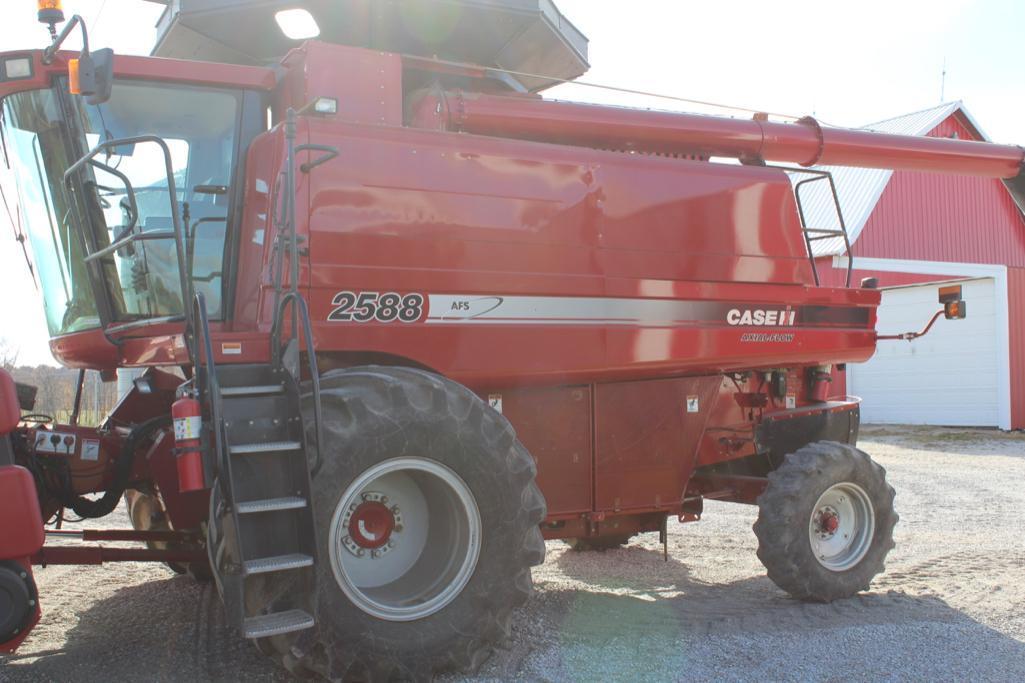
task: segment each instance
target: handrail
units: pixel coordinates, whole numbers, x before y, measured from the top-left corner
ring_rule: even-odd
[[[853,269],[853,257],[850,240],[833,177],[829,171],[786,167],[782,169],[789,172],[802,173],[813,176],[794,183],[794,193],[803,232],[816,286],[821,286],[815,255],[812,246],[812,242],[830,236],[842,237],[845,245],[845,255],[847,259],[847,270],[845,280],[845,286],[849,288],[851,284]],[[802,186],[824,179],[828,181],[840,226],[839,230],[808,228],[801,195]],[[809,233],[816,233],[821,236],[813,239]]]
[[[276,366],[281,364],[281,331],[286,305],[292,304],[292,320],[297,316],[301,322],[314,398],[314,421],[317,444],[316,463],[311,469],[311,475],[315,475],[321,466],[322,430],[322,411],[319,372],[313,339],[312,325],[307,303],[298,291],[294,290],[284,294],[278,304],[275,314],[271,337],[271,355]]]
[[[91,253],[83,259],[86,264],[109,255],[117,252],[131,244],[138,241],[149,241],[165,239],[173,239],[175,235],[174,231],[167,230],[163,231],[143,232],[134,232],[123,238],[100,250]]]
[[[134,189],[128,176],[116,168],[94,159],[90,159],[89,164],[106,172],[120,179],[125,186],[126,194],[130,206],[132,217],[132,221],[127,229],[130,230],[137,225],[139,216],[137,200]]]
[[[188,231],[187,249],[188,271],[189,276],[194,279],[195,243],[197,231],[200,225],[223,222],[227,226],[228,217],[209,216],[198,219],[189,226]]]
[[[316,462],[310,469],[311,476],[316,474],[321,466],[322,430],[322,413],[320,383],[311,320],[307,303],[299,290],[299,240],[296,227],[296,207],[295,203],[296,185],[296,153],[300,151],[324,151],[324,156],[303,166],[301,170],[305,173],[337,156],[339,151],[332,147],[311,144],[296,146],[298,132],[298,115],[294,109],[288,108],[284,130],[287,142],[286,169],[276,180],[274,194],[279,202],[274,220],[276,230],[273,278],[275,295],[271,339],[271,358],[275,367],[282,367],[282,352],[281,341],[286,309],[291,303],[291,335],[295,340],[300,336],[299,323],[301,322],[313,392],[314,406],[314,424],[317,443]],[[283,292],[284,264],[284,252],[287,247],[289,254],[289,291]]]
[[[166,142],[157,135],[143,135],[109,140],[100,143],[68,168],[64,175],[65,185],[71,190],[71,178],[98,155],[108,149],[149,142],[157,144],[163,153],[172,217],[172,221],[178,261],[179,278],[186,325],[186,343],[192,356],[198,353],[194,341],[195,318],[193,308],[185,303],[193,299],[191,281],[185,269],[187,261],[185,246],[185,239],[177,196],[171,152]],[[93,255],[87,253],[86,260]]]
[[[202,345],[202,357],[198,348],[194,361],[194,372],[200,397],[205,394],[209,398],[211,423],[213,429],[214,449],[218,459],[218,472],[230,472],[230,463],[226,457],[226,451],[222,439],[221,426],[220,391],[212,345],[205,296],[202,292],[196,292],[192,307],[198,324],[196,346]],[[223,487],[225,496],[231,502],[230,487]],[[223,478],[219,476],[218,480],[223,482]],[[198,385],[202,381],[204,386]]]

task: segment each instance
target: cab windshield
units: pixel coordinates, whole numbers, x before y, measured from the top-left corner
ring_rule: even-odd
[[[225,241],[229,191],[237,152],[241,97],[238,91],[127,81],[115,83],[110,101],[98,106],[87,105],[81,97],[68,95],[66,83],[58,82],[53,89],[17,93],[4,98],[0,125],[8,167],[13,170],[19,198],[19,219],[31,244],[51,337],[100,326],[97,296],[113,322],[182,316],[183,305],[172,219],[172,200],[188,213],[186,268],[197,291],[205,293],[211,317],[221,317]],[[175,193],[170,195],[164,156],[159,144],[151,142],[120,146],[102,153],[66,186],[63,174],[75,161],[102,142],[151,134],[163,139],[170,151]],[[133,233],[140,239],[100,259],[91,270],[84,258]],[[99,282],[89,282],[89,270],[100,274]]]

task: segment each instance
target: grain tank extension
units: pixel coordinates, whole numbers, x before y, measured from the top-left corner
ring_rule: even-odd
[[[699,521],[705,499],[758,505],[758,554],[775,584],[799,599],[830,602],[866,590],[893,545],[893,492],[881,468],[857,447],[860,401],[832,389],[833,369],[873,356],[880,292],[869,283],[822,287],[811,249],[816,240],[847,238],[842,227],[805,224],[800,197],[811,185],[832,190],[830,174],[806,167],[823,163],[999,177],[1022,198],[1022,148],[956,140],[903,137],[825,127],[809,117],[793,123],[654,112],[546,100],[541,92],[587,71],[587,39],[547,0],[319,0],[253,3],[236,0],[166,1],[153,57],[59,49],[67,34],[87,30],[77,16],[65,24],[57,1],[38,3],[52,38],[48,49],[0,53],[0,127],[18,194],[18,231],[32,254],[55,357],[70,368],[144,371],[98,427],[33,416],[34,392],[0,371],[0,520],[0,627],[0,652],[17,649],[46,608],[32,575],[38,565],[152,560],[217,585],[231,624],[291,671],[338,680],[419,680],[445,670],[473,671],[509,631],[511,615],[531,594],[531,567],[543,562],[546,539],[561,539],[580,552],[617,546],[644,532],[666,537],[668,523]],[[62,519],[105,517],[124,501],[133,529],[78,529]],[[964,318],[967,306],[956,287],[940,292],[937,317]],[[110,547],[128,539],[146,547]]]

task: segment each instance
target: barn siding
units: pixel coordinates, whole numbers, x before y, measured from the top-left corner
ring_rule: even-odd
[[[892,177],[853,247],[856,267],[858,256],[876,258],[1008,265],[1009,332],[1011,387],[1011,423],[1013,429],[1025,429],[1025,220],[1000,180],[898,171]],[[900,273],[878,273],[856,270],[851,279],[855,286],[865,277],[878,277],[881,288],[952,279],[948,276],[935,276]],[[954,113],[928,134],[933,137],[950,137],[955,134],[962,140],[981,139],[962,114]],[[817,259],[822,286],[843,287],[844,270],[831,268],[831,258]],[[834,393],[846,392],[846,379],[842,373],[834,373]]]
[[[1025,268],[1008,268],[1009,337],[1011,386],[1011,429],[1025,429]]]
[[[855,256],[901,259],[996,264],[1025,268],[1025,222],[1002,182],[995,179],[899,171],[895,173],[854,246]],[[977,138],[962,122],[959,114],[946,119],[928,135],[935,137],[947,137],[956,132],[961,139]]]

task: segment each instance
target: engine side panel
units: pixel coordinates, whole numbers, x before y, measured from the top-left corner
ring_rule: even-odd
[[[780,170],[721,165],[411,129],[360,126],[310,120],[310,142],[338,147],[341,156],[309,174],[311,306],[320,353],[371,350],[413,360],[478,389],[525,384],[563,384],[757,367],[765,363],[838,362],[868,359],[874,348],[874,313],[878,292],[814,288],[789,180]],[[423,299],[410,322],[384,318],[363,304],[386,294]],[[741,312],[762,314],[761,322],[739,324]]]

